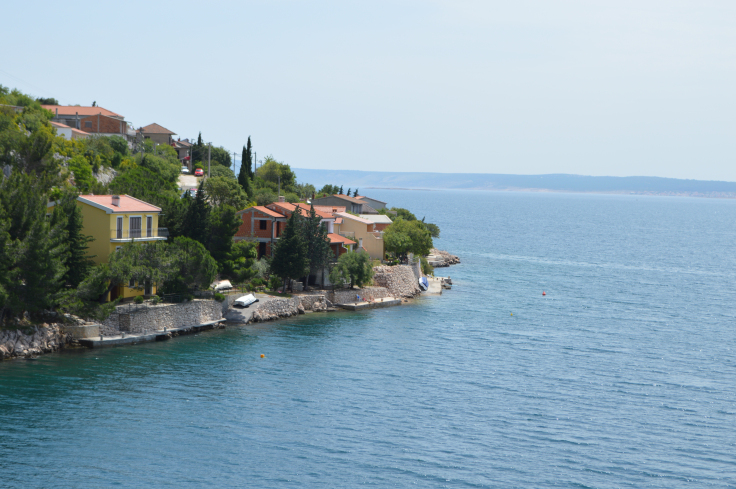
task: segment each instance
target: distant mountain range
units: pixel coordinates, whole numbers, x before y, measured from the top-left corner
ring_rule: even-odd
[[[575,192],[636,194],[649,195],[673,195],[727,198],[736,198],[736,182],[694,180],[654,177],[624,177],[588,176],[565,174],[527,175],[467,173],[380,172],[349,170],[322,170],[294,168],[298,181],[311,183],[318,188],[326,184],[357,188],[456,189]]]

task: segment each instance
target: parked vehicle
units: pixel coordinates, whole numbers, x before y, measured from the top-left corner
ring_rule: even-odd
[[[238,306],[246,308],[250,306],[250,305],[260,301],[252,294],[248,294],[235,300],[233,304],[236,306]]]
[[[181,169],[181,173],[186,174],[190,173],[189,172],[189,168],[185,165],[183,165]]]
[[[194,173],[195,176],[203,176],[204,174],[203,169],[199,168],[197,168]]]
[[[189,188],[191,189],[184,190],[181,195],[181,198],[185,198],[184,197],[188,192],[192,198],[196,197],[197,193],[197,189],[195,188]]]

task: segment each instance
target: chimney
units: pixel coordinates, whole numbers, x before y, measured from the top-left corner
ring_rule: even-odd
[[[55,109],[56,113],[56,118],[58,118],[58,107]]]
[[[112,195],[112,205],[115,206],[120,207],[120,199],[119,195]]]
[[[278,202],[285,202],[285,196],[279,196],[278,198]]]

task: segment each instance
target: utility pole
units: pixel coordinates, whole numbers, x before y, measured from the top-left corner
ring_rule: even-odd
[[[211,143],[212,142],[208,143],[208,173],[207,177],[210,178],[211,170],[210,171],[211,163]]]
[[[255,173],[257,169],[257,152],[254,152],[254,167],[253,174],[255,178]]]
[[[232,169],[234,173],[234,163],[237,153],[238,152],[233,152]],[[241,160],[241,167],[243,163]]]

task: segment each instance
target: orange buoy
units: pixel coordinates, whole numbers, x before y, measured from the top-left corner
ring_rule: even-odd
[[[263,354],[260,355],[261,358],[265,358],[265,355]]]
[[[542,294],[544,296],[546,296],[546,292],[544,290]]]

